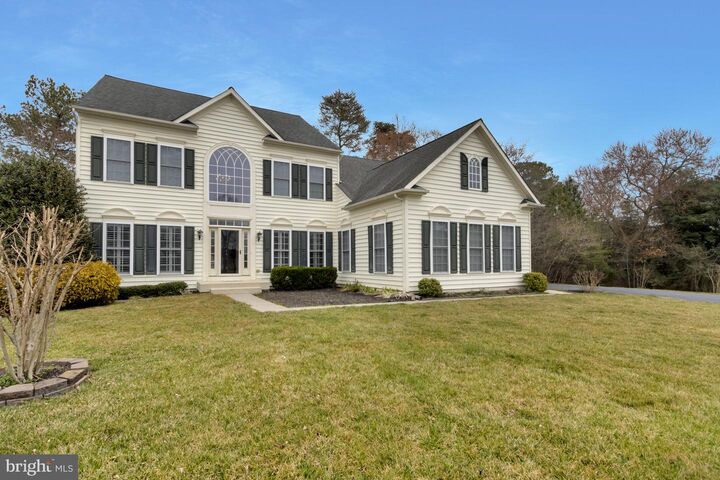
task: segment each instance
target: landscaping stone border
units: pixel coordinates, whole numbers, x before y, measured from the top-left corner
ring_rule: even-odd
[[[30,401],[35,399],[53,396],[65,393],[78,387],[82,382],[86,380],[90,373],[89,363],[86,359],[78,358],[64,358],[46,362],[47,365],[53,365],[62,367],[65,370],[59,375],[33,383],[17,384],[0,389],[0,407],[16,405]]]

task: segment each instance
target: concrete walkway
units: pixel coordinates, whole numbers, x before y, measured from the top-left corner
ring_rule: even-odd
[[[716,294],[697,292],[691,292],[670,290],[652,289],[613,287],[604,287],[602,286],[597,288],[598,291],[612,293],[628,295],[646,295],[669,298],[680,299],[688,301],[699,302],[716,303],[720,304],[720,294]],[[555,290],[570,291],[579,291],[578,285],[562,284],[549,284],[550,288]]]
[[[262,299],[252,294],[246,293],[239,293],[237,294],[228,294],[227,296],[236,301],[247,304],[251,308],[259,312],[278,312],[287,311],[289,308]]]

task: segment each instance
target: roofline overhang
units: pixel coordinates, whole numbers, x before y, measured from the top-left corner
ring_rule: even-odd
[[[521,204],[521,208],[532,209],[540,208],[544,208],[547,207],[543,204],[533,203],[528,202],[526,203]]]
[[[352,202],[342,208],[345,210],[351,210],[383,201],[392,198],[396,198],[416,196],[421,196],[427,194],[429,191],[421,187],[416,188],[403,188],[388,192],[356,203]]]
[[[164,120],[130,114],[75,105],[73,106],[73,110],[79,113],[89,113],[107,117],[135,121],[148,124],[181,129],[195,132],[198,128],[197,125],[184,123],[178,123],[171,121]]]
[[[321,151],[338,155],[342,153],[341,149],[336,149],[325,147],[312,145],[296,142],[281,140],[271,137],[266,136],[263,140],[265,142],[281,145],[304,148]]]

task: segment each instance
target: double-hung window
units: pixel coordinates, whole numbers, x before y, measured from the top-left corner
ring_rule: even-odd
[[[501,257],[501,271],[515,271],[515,230],[513,226],[501,226],[501,250],[502,248]]]
[[[166,273],[182,273],[182,227],[178,226],[159,226],[159,272],[163,274]]]
[[[373,225],[373,253],[374,273],[386,273],[386,235],[385,224]]]
[[[274,230],[273,233],[273,266],[285,266],[290,265],[290,231]]]
[[[106,138],[106,180],[110,181],[125,182],[132,182],[132,141],[113,138]]]
[[[474,158],[470,160],[468,167],[468,172],[469,188],[474,189],[482,189],[481,176],[481,165],[478,159]]]
[[[325,169],[321,167],[308,166],[308,181],[309,187],[308,197],[311,199],[317,199],[324,200],[325,196]]]
[[[324,266],[324,239],[325,235],[324,232],[309,232],[309,267],[320,267]]]
[[[183,161],[182,156],[184,150],[180,147],[161,145],[159,151],[159,182],[160,186],[183,187]]]
[[[450,262],[449,227],[449,222],[433,222],[432,224],[431,234],[432,256],[432,269],[433,273],[449,273]]]
[[[351,272],[351,251],[350,230],[345,230],[341,232],[341,238],[342,270],[344,272]]]
[[[113,265],[119,274],[131,274],[131,224],[116,224],[108,223],[105,227],[105,261]]]
[[[273,196],[281,196],[290,197],[290,162],[273,161]]]
[[[483,250],[484,246],[483,241],[483,225],[469,224],[468,227],[468,248],[469,268],[469,272],[483,272]]]

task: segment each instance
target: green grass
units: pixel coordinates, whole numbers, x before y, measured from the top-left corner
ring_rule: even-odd
[[[717,478],[720,473],[720,306],[646,297],[587,294],[320,310],[262,315],[221,296],[199,295],[130,301],[111,306],[62,313],[51,357],[89,357],[94,375],[80,390],[64,396],[0,410],[0,453],[78,453],[82,478],[104,479],[227,478],[647,478]]]

